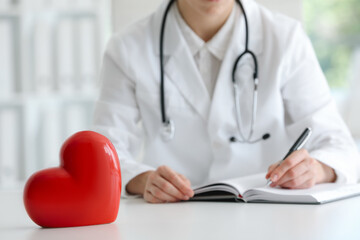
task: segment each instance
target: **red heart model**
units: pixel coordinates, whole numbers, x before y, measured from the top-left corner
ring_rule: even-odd
[[[26,183],[24,191],[24,202],[27,213],[34,222],[43,227],[70,227],[110,223],[116,220],[119,207],[121,192],[121,177],[119,161],[114,147],[110,141],[102,135],[91,131],[84,131],[75,134],[65,141],[61,149],[60,156],[61,161],[59,167],[42,170],[32,175]]]

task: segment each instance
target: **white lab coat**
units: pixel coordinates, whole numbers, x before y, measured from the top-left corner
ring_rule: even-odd
[[[176,125],[175,138],[169,142],[164,142],[161,137],[162,124],[161,119],[159,82],[159,39],[160,27],[166,2],[153,14],[132,26],[121,34],[117,34],[110,40],[104,59],[101,76],[103,83],[101,95],[95,110],[94,129],[108,137],[112,142],[117,150],[121,165],[123,189],[125,195],[125,185],[135,176],[145,171],[155,169],[161,165],[166,165],[189,178],[194,186],[213,180],[237,177],[266,171],[270,164],[281,159],[306,126],[313,128],[313,134],[305,147],[313,157],[334,168],[338,176],[338,181],[351,183],[357,180],[359,159],[355,144],[337,111],[324,76],[320,68],[310,42],[299,23],[282,15],[272,13],[252,0],[242,0],[248,16],[250,32],[249,48],[256,54],[259,65],[259,88],[257,118],[254,128],[253,138],[257,138],[266,133],[272,134],[268,140],[253,144],[229,143],[229,137],[238,135],[235,114],[234,94],[231,79],[232,66],[236,58],[244,49],[244,19],[241,15],[237,21],[231,41],[220,70],[212,99],[211,99],[180,31],[172,11],[169,14],[166,27],[164,52],[166,61],[165,67],[166,112]],[[243,131],[248,133],[251,112],[253,81],[250,76],[253,70],[246,65],[237,70],[237,77],[242,90],[241,94]]]

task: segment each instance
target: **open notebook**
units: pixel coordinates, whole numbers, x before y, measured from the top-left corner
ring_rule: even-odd
[[[195,196],[189,200],[195,201],[202,200],[232,200],[246,202],[260,202],[264,203],[268,202],[285,203],[317,204],[321,204],[355,196],[360,195],[360,184],[347,185],[335,184],[333,183],[319,184],[309,189],[293,190],[277,188],[273,188],[266,186],[265,173],[221,181],[194,188]]]

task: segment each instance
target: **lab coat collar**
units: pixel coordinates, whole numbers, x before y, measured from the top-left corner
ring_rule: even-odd
[[[177,21],[182,34],[190,50],[192,55],[194,56],[199,52],[202,47],[204,47],[205,43],[188,25],[183,18],[180,13],[178,7],[174,8],[174,9],[176,21]]]
[[[232,37],[236,23],[237,18],[237,14],[236,14],[238,9],[234,6],[233,9],[229,17],[225,23],[217,33],[206,43],[209,50],[218,60],[223,61],[229,45],[229,43],[232,38]]]

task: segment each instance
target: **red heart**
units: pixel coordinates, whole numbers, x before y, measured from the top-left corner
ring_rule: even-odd
[[[32,175],[26,183],[24,191],[24,202],[27,213],[34,222],[43,227],[69,227],[110,223],[116,220],[119,207],[121,192],[121,177],[119,161],[114,147],[110,141],[105,137],[95,132],[87,131],[83,131],[75,134],[65,141],[61,149],[60,155],[61,161],[59,167],[42,170]]]

